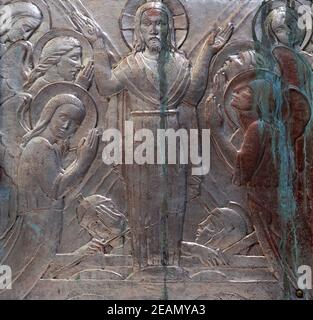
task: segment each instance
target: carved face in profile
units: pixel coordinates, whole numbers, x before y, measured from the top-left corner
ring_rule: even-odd
[[[29,18],[21,18],[23,19],[17,21],[13,27],[7,34],[7,37],[9,41],[13,43],[14,42],[21,40],[28,40],[34,31],[39,25],[40,21],[34,18],[27,17]]]
[[[216,234],[221,231],[222,227],[218,220],[215,216],[211,215],[206,219],[206,220],[199,224],[196,235],[196,242],[203,245],[211,241]]]
[[[244,64],[244,58],[243,53],[237,53],[239,54],[230,55],[228,59],[225,62],[224,66],[225,68],[229,67],[233,67],[238,65],[241,66]]]
[[[84,118],[84,114],[82,112],[77,106],[70,104],[66,104],[59,107],[54,114],[51,120],[49,125],[49,129],[53,136],[60,140],[65,140],[70,137],[75,133],[82,122]]]
[[[226,77],[226,81],[231,79],[236,75],[245,70],[254,66],[255,65],[255,61],[254,56],[255,56],[255,52],[251,50],[248,51],[244,51],[237,54],[230,55],[229,57],[225,62],[223,66],[219,71],[220,74],[220,72],[224,72]]]
[[[232,95],[231,106],[238,110],[247,111],[251,110],[253,103],[253,92],[251,88],[247,85],[240,85],[236,87],[235,88]]]
[[[71,82],[74,81],[77,75],[81,68],[82,64],[82,51],[81,47],[74,47],[72,50],[63,55],[57,65],[57,67],[58,73],[63,80]]]
[[[151,51],[155,51],[160,52],[162,47],[168,46],[167,42],[169,30],[169,26],[168,17],[166,13],[161,10],[155,9],[150,9],[145,11],[142,15],[140,29],[141,29],[141,33],[146,45]]]
[[[59,36],[52,39],[46,43],[42,50],[39,61],[31,72],[26,87],[37,92],[47,83],[45,82],[51,83],[61,81],[74,82],[78,73],[82,67],[82,59],[83,51],[79,40],[73,37],[65,36]],[[42,77],[47,82],[36,81],[41,79]]]
[[[34,5],[30,3],[21,3],[17,2],[12,4],[5,5],[0,12],[0,20],[1,26],[0,31],[1,41],[4,43],[8,42],[13,43],[17,41],[24,40],[28,40],[41,23],[42,15],[39,9]]]
[[[252,122],[257,120],[258,116],[253,107],[254,92],[253,91],[248,85],[240,85],[236,87],[235,86],[232,96],[230,104],[236,110],[240,124],[241,127],[245,130]]]

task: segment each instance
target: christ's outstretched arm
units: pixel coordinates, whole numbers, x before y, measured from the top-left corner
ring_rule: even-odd
[[[219,29],[216,31],[212,32],[204,42],[194,65],[192,69],[191,82],[189,89],[186,96],[184,100],[190,105],[197,106],[202,98],[205,92],[207,86],[209,71],[210,64],[214,55],[220,50],[221,50],[228,41],[232,35],[234,28],[233,24],[229,24],[225,29]]]

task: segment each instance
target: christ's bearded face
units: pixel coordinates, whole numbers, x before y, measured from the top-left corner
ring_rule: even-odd
[[[169,30],[169,24],[168,17],[166,13],[160,10],[156,9],[149,9],[143,13],[141,21],[141,33],[147,47],[150,51],[155,52],[160,52],[162,48],[167,47],[168,36]]]

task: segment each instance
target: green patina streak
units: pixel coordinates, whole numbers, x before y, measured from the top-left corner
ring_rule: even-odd
[[[297,199],[295,182],[297,177],[297,163],[294,141],[292,141],[290,133],[290,125],[284,118],[283,108],[285,108],[283,92],[289,87],[288,79],[282,79],[273,75],[272,78],[269,74],[265,77],[272,83],[275,100],[275,109],[273,117],[271,121],[270,131],[272,140],[272,154],[278,175],[278,213],[281,226],[282,236],[280,246],[280,252],[284,269],[284,294],[286,299],[290,299],[292,287],[288,278],[288,271],[285,266],[288,264],[294,274],[297,274],[297,269],[303,262],[304,256],[304,247],[299,241],[299,236],[303,225],[305,225],[303,218],[307,214],[301,214],[302,219],[299,218],[300,211],[308,211],[307,200],[304,195],[303,203],[299,203]],[[309,99],[310,107],[312,111],[312,99],[311,95],[312,81],[312,75],[311,68],[308,64],[304,63],[303,59],[298,52],[294,51],[294,55],[297,73],[294,77],[300,85],[298,89]],[[270,10],[269,6],[265,6],[264,12],[261,13],[262,18],[263,34],[262,43],[256,42],[256,50],[260,49],[266,65],[259,65],[258,68],[265,68],[269,70],[278,70],[278,64],[273,55],[273,44],[266,35],[265,24],[265,20]],[[304,141],[303,154],[305,165],[303,176],[304,178],[301,192],[305,193],[307,189],[307,163],[309,162],[307,156],[307,148],[308,134],[312,129],[312,116],[304,134]],[[295,39],[294,34],[298,34],[295,29],[289,35],[289,48],[293,49],[295,46]],[[268,104],[268,96],[264,93],[262,105]],[[264,80],[264,75],[261,71],[256,77]],[[287,14],[285,23],[292,26]],[[261,108],[261,118],[266,116],[264,113],[265,108]]]
[[[162,163],[161,174],[162,180],[161,184],[162,200],[161,208],[160,213],[160,246],[161,262],[163,267],[164,275],[164,283],[162,297],[163,300],[168,300],[168,294],[167,285],[169,256],[168,247],[169,243],[168,238],[168,198],[168,166],[167,162],[168,156],[168,152],[167,148],[162,148],[165,152],[164,159],[167,159],[163,165]],[[170,49],[168,46],[167,39],[162,39],[162,49],[159,56],[158,61],[158,69],[160,92],[160,129],[167,130],[167,117],[166,112],[168,109],[168,83],[166,71],[166,66],[169,60],[170,56]],[[161,28],[161,34],[165,34],[164,30],[162,30],[163,26]]]

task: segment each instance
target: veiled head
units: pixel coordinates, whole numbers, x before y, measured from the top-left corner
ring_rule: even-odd
[[[38,7],[31,3],[23,2],[15,2],[17,3],[7,4],[2,7],[0,11],[0,35],[2,43],[8,42],[12,43],[21,40],[28,40],[41,23],[42,19],[42,14]]]
[[[266,35],[271,43],[279,43],[288,46],[293,47],[302,43],[304,39],[305,35],[305,30],[301,30],[298,26],[298,15],[292,8],[286,7],[279,7],[272,10],[268,15],[264,23]]]

